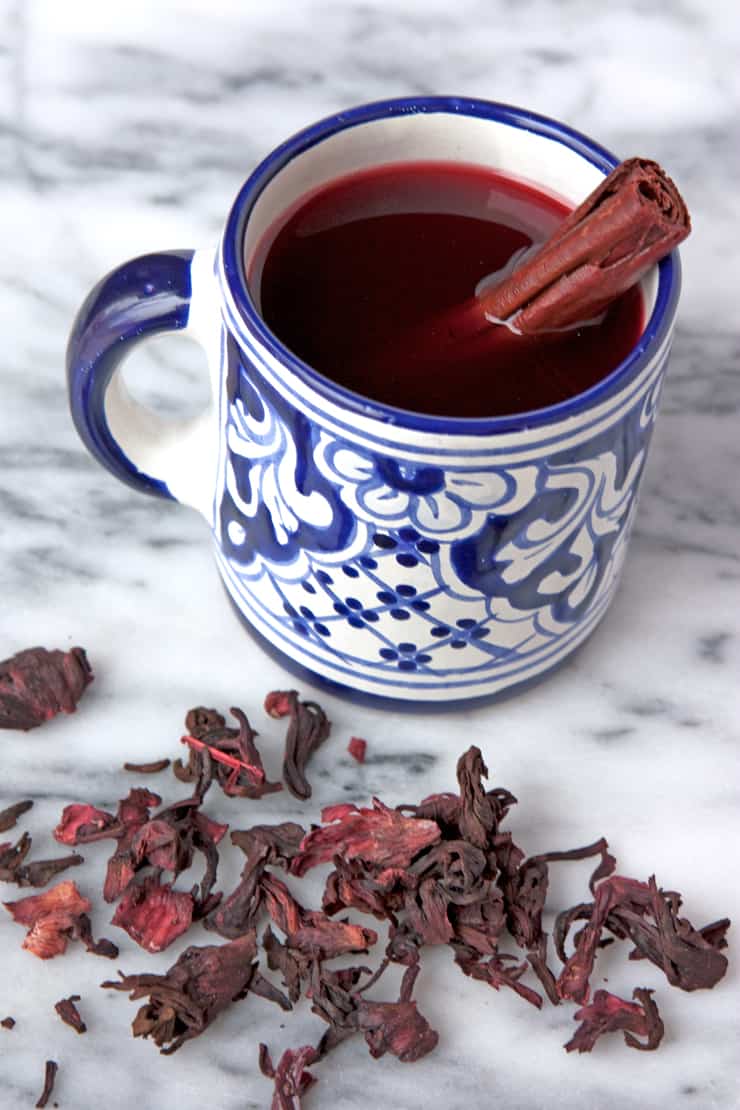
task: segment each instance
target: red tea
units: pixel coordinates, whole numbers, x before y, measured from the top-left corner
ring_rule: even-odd
[[[635,345],[643,326],[643,303],[637,286],[615,301],[598,322],[560,333],[518,338],[495,326],[472,342],[434,344],[434,321],[471,298],[483,278],[507,265],[515,254],[547,238],[570,209],[564,202],[528,184],[479,166],[419,162],[371,168],[332,182],[304,200],[290,216],[267,251],[260,286],[262,316],[273,331],[301,359],[342,386],[374,400],[405,409],[454,417],[486,417],[528,411],[557,403],[591,387],[618,365]],[[408,337],[424,335],[416,350]]]

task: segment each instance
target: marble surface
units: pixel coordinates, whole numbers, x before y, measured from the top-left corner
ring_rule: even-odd
[[[737,877],[740,625],[740,319],[736,311],[740,275],[740,71],[736,65],[740,20],[730,2],[616,0],[599,13],[585,0],[490,0],[357,2],[129,0],[126,5],[0,0],[0,324],[0,658],[30,644],[86,645],[98,676],[79,713],[30,735],[5,733],[0,744],[0,807],[27,795],[37,804],[21,825],[33,833],[38,857],[54,853],[49,831],[65,804],[78,799],[112,804],[134,781],[119,769],[123,760],[175,755],[185,709],[194,703],[245,706],[263,736],[269,772],[277,772],[282,730],[263,716],[262,697],[286,678],[242,633],[226,605],[213,563],[205,524],[189,510],[147,499],[116,483],[86,455],[68,419],[62,372],[64,343],[75,309],[93,282],[112,265],[143,250],[213,243],[238,185],[258,158],[295,129],[343,106],[388,95],[455,91],[509,101],[561,117],[618,152],[656,157],[674,174],[693,212],[695,232],[684,248],[685,284],[678,331],[623,584],[610,613],[585,650],[553,678],[518,699],[449,717],[395,716],[326,700],[335,735],[314,761],[314,803],[305,808],[284,794],[250,805],[215,798],[208,810],[237,827],[275,819],[309,820],[323,804],[381,794],[391,805],[453,786],[456,755],[470,742],[480,744],[495,779],[521,797],[509,825],[527,850],[576,845],[606,834],[625,872],[683,890],[688,914],[699,923],[740,911]],[[353,1110],[383,1102],[393,1108],[546,1110],[738,1108],[738,971],[711,993],[681,994],[643,964],[621,969],[606,953],[599,969],[615,991],[654,985],[668,1032],[658,1054],[637,1054],[614,1037],[583,1058],[563,1052],[573,1024],[570,1007],[536,1012],[519,999],[461,978],[444,952],[429,953],[419,987],[420,1006],[440,1032],[439,1050],[415,1066],[371,1061],[362,1043],[346,1043],[324,1067],[305,1105]],[[19,948],[23,932],[2,914],[0,1010],[17,1018],[13,1032],[0,1031],[0,1106],[31,1107],[41,1089],[44,1058],[61,1064],[55,1100],[64,1108],[245,1110],[269,1105],[270,1085],[257,1073],[256,1044],[265,1039],[276,1052],[316,1037],[319,1023],[304,1008],[287,1017],[255,998],[233,1007],[208,1034],[169,1059],[129,1035],[133,1004],[97,987],[115,968],[73,946],[65,957],[43,964]],[[136,356],[127,377],[138,395],[172,414],[196,410],[206,394],[198,352],[171,338]],[[91,846],[74,877],[95,900],[94,927],[121,944],[118,966],[130,972],[167,967],[186,943],[150,958],[113,927],[99,897],[106,850]],[[52,1003],[74,991],[90,1028],[83,1038],[58,1022]],[[554,909],[579,898],[585,870],[560,868]],[[369,761],[360,769],[344,751],[352,733],[369,739]],[[157,780],[166,799],[179,796],[169,771]],[[233,853],[224,852],[226,890],[239,867]]]

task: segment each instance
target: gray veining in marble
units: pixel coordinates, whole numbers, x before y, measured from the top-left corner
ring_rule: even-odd
[[[62,369],[66,335],[76,308],[94,281],[119,261],[145,250],[214,243],[235,190],[257,159],[298,127],[351,104],[391,95],[453,92],[509,101],[562,118],[622,154],[654,156],[675,176],[690,205],[695,231],[683,249],[685,282],[678,330],[622,588],[607,619],[582,653],[549,682],[499,706],[431,719],[358,710],[326,697],[336,735],[314,760],[311,816],[325,803],[381,795],[392,805],[452,786],[456,756],[467,743],[479,743],[495,778],[521,798],[510,825],[526,850],[580,844],[606,834],[624,872],[682,889],[689,915],[700,922],[740,911],[737,876],[740,727],[740,237],[740,15],[730,0],[616,0],[598,10],[587,0],[379,0],[152,2],[0,0],[0,334],[0,658],[32,643],[87,646],[98,676],[79,714],[27,736],[7,733],[0,740],[0,806],[28,795],[38,802],[21,825],[37,836],[38,857],[54,853],[50,832],[64,804],[82,798],[109,805],[135,780],[118,769],[123,760],[175,755],[185,709],[194,702],[245,706],[264,737],[269,774],[278,772],[281,732],[261,712],[262,696],[285,679],[240,631],[222,598],[204,524],[190,511],[143,498],[118,484],[86,456],[67,415]],[[657,1054],[633,1053],[616,1037],[577,1059],[562,1050],[574,1026],[569,1007],[537,1013],[519,999],[461,978],[445,952],[430,952],[419,985],[419,1005],[441,1032],[439,1050],[415,1066],[372,1062],[361,1043],[346,1043],[318,1074],[306,1106],[358,1110],[382,1102],[399,1110],[731,1110],[738,1107],[738,976],[734,969],[715,992],[686,995],[667,987],[654,968],[624,967],[607,951],[599,967],[613,991],[654,985],[666,1025],[666,1041]],[[269,1105],[269,1085],[257,1072],[256,1045],[266,1039],[275,1052],[317,1037],[317,1020],[303,1007],[287,1017],[255,998],[238,1005],[172,1061],[128,1034],[133,1004],[97,985],[116,970],[164,969],[186,944],[148,958],[112,926],[99,898],[106,848],[90,847],[74,877],[95,899],[94,928],[122,944],[114,967],[77,949],[44,965],[20,949],[22,931],[1,915],[0,1012],[17,1018],[14,1031],[0,1030],[2,1110],[31,1107],[41,1090],[44,1058],[60,1061],[56,1099],[63,1109],[246,1110]],[[136,357],[129,376],[137,393],[171,414],[192,411],[205,397],[198,353],[171,339]],[[253,820],[309,819],[306,808],[282,794],[246,808],[222,798],[208,806],[216,817],[242,827]],[[81,1038],[57,1020],[52,1003],[75,991],[90,1031]],[[580,896],[584,871],[560,869],[553,912]],[[345,753],[352,733],[368,738],[368,762],[360,768]],[[178,796],[167,773],[158,780],[167,799]],[[233,854],[225,865],[224,887],[237,876]]]

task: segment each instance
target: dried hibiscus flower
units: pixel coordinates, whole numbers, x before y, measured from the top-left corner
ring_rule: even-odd
[[[438,1042],[438,1035],[419,1012],[416,1003],[412,998],[413,988],[419,970],[418,955],[403,975],[398,1002],[379,1002],[365,999],[362,994],[380,975],[375,975],[361,989],[355,989],[364,968],[348,968],[337,972],[321,969],[319,964],[314,964],[311,991],[313,1011],[329,1024],[329,1029],[318,1046],[321,1057],[347,1037],[357,1032],[363,1033],[372,1056],[377,1058],[389,1052],[403,1062],[414,1062],[433,1050]]]
[[[84,690],[94,678],[84,650],[78,646],[67,652],[36,647],[22,651],[0,663],[0,728],[29,730],[49,720],[61,712],[73,713]]]
[[[297,691],[272,691],[265,699],[264,708],[269,716],[278,719],[286,716],[290,718],[286,736],[283,766],[283,779],[289,791],[301,801],[310,798],[312,791],[306,777],[306,767],[311,756],[330,734],[331,725],[324,711],[317,703],[310,701],[300,701]]]
[[[119,953],[116,946],[104,939],[96,943],[92,939],[88,914],[91,906],[87,898],[81,895],[74,882],[65,880],[43,893],[3,904],[15,921],[28,927],[28,932],[22,946],[43,959],[51,958],[64,952],[71,936],[80,939],[91,953],[113,958]]]
[[[159,951],[187,929],[192,921],[210,914],[220,902],[221,895],[212,893],[218,865],[217,845],[229,826],[214,821],[199,811],[200,798],[192,797],[174,803],[151,815],[150,810],[161,803],[159,795],[137,786],[119,803],[116,815],[85,805],[66,806],[54,836],[65,843],[85,843],[108,838],[116,840],[115,850],[108,862],[103,890],[105,901],[112,902],[122,898],[112,922],[122,927],[140,944],[151,951]],[[191,866],[196,851],[205,856],[205,871],[201,884],[189,892],[178,892],[160,881],[161,871],[170,871],[174,878]]]
[[[274,1080],[274,1092],[271,1104],[271,1110],[301,1110],[302,1105],[301,1098],[316,1081],[315,1077],[306,1069],[319,1058],[314,1046],[304,1046],[296,1050],[286,1049],[279,1061],[277,1067],[274,1066],[268,1048],[264,1043],[259,1045],[259,1064],[262,1074]]]
[[[603,930],[621,939],[629,938],[636,946],[633,957],[646,957],[663,970],[670,983],[685,990],[710,989],[724,976],[728,961],[719,950],[726,945],[724,937],[729,921],[716,922],[704,930],[697,930],[687,919],[677,916],[682,901],[677,893],[660,891],[653,876],[647,884],[619,876],[613,876],[596,885],[594,903],[578,905],[558,916],[555,932],[557,949],[565,964],[557,983],[559,997],[582,1002],[588,1000],[590,976],[598,947],[604,945]],[[565,960],[564,943],[568,930],[574,921],[585,918],[586,924],[577,937],[575,951]]]
[[[150,1000],[139,1009],[132,1026],[134,1036],[151,1037],[165,1055],[173,1053],[187,1040],[200,1035],[229,1004],[246,996],[256,972],[256,938],[253,932],[226,944],[186,949],[166,974],[121,975],[121,980],[103,982],[102,987],[128,992],[132,1001],[148,996]]]
[[[186,723],[187,734],[181,740],[191,749],[187,766],[178,759],[173,765],[173,772],[180,781],[196,783],[196,796],[201,800],[215,778],[226,795],[246,797],[255,799],[282,789],[282,784],[267,782],[260,754],[254,742],[257,733],[252,729],[245,714],[239,708],[232,708],[231,713],[239,723],[238,729],[226,726],[224,717],[215,710],[198,707],[187,712]]]
[[[596,991],[591,1003],[580,1008],[573,1017],[582,1024],[565,1047],[567,1051],[590,1052],[599,1037],[608,1032],[623,1031],[626,1045],[639,1050],[655,1050],[663,1038],[664,1027],[650,990],[637,988],[633,992],[634,1003],[628,1002],[604,990]],[[644,1042],[637,1040],[639,1036],[646,1038]]]

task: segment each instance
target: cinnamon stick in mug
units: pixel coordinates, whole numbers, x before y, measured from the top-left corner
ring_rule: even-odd
[[[609,303],[643,277],[649,269],[688,236],[691,229],[689,212],[676,186],[656,162],[634,157],[618,165],[578,208],[569,215],[537,252],[531,255],[501,283],[483,292],[478,301],[488,321],[507,321],[514,330],[525,336],[572,326],[598,315]]]

